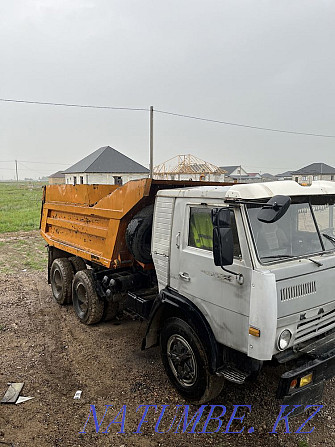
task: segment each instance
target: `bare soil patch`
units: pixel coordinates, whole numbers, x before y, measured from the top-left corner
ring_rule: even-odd
[[[110,322],[88,327],[79,323],[71,306],[60,307],[53,299],[46,275],[46,254],[43,241],[36,232],[23,233],[11,233],[0,237],[0,396],[7,390],[7,382],[25,382],[22,396],[34,396],[33,400],[17,405],[0,405],[0,445],[30,446],[173,446],[291,446],[300,447],[325,445],[333,446],[335,442],[334,429],[334,382],[326,383],[324,409],[305,427],[305,431],[315,430],[310,434],[284,434],[284,423],[278,425],[278,434],[269,434],[279,413],[279,404],[274,397],[278,372],[276,368],[267,365],[256,383],[243,386],[237,386],[227,382],[222,394],[211,404],[224,405],[227,409],[220,432],[195,434],[175,432],[183,409],[176,406],[186,404],[169,384],[162,367],[158,347],[145,352],[140,350],[141,340],[145,332],[145,322],[134,321],[128,316],[117,322]],[[245,417],[243,423],[236,421],[231,425],[231,431],[239,431],[245,425],[243,434],[227,434],[222,432],[227,425],[234,405],[252,405],[252,412]],[[98,434],[91,414],[84,433],[80,434],[90,413],[90,405],[94,405],[100,422],[106,409],[105,405],[114,405],[107,410],[105,418]],[[163,434],[155,432],[155,426],[162,409],[162,405],[168,405],[158,431],[167,431],[177,411],[178,416],[171,432]],[[126,404],[124,434],[119,432],[122,424],[112,423],[107,433],[102,433]],[[140,434],[134,434],[142,417],[143,408],[136,411],[140,405],[157,405],[157,410],[150,408]],[[307,417],[303,415],[290,421],[291,431],[295,431]],[[207,407],[197,431],[201,431],[210,407]],[[78,402],[72,398],[77,390],[83,390],[82,397]],[[217,420],[208,425],[207,431],[215,431],[218,426]],[[190,413],[194,414],[198,407],[190,406]],[[214,415],[219,415],[223,409],[218,406]],[[254,433],[247,432],[250,427],[254,427]],[[123,419],[121,412],[116,421]]]

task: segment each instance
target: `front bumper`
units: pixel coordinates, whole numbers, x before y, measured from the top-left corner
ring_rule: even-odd
[[[283,400],[283,404],[292,405],[314,405],[322,401],[324,382],[335,376],[335,334],[332,334],[310,345],[302,350],[304,355],[307,355],[306,362],[298,367],[284,373],[281,377],[277,391],[277,398]],[[300,382],[301,378],[309,375],[312,374],[312,381],[308,384],[304,386],[300,386]],[[297,385],[292,388],[291,385],[296,379]]]

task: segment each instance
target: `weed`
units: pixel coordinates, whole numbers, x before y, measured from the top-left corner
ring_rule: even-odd
[[[0,183],[0,233],[4,232],[25,231],[34,230],[39,228],[40,213],[42,196],[42,183],[13,183]]]

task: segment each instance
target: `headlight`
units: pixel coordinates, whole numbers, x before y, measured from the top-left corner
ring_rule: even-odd
[[[285,329],[280,335],[278,339],[278,346],[279,350],[283,350],[287,348],[290,342],[292,334],[291,333],[288,329]]]

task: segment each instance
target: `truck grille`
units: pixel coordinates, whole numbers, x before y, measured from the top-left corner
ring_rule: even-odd
[[[282,302],[302,297],[308,295],[316,293],[316,282],[314,281],[294,285],[280,289],[280,299]]]
[[[295,340],[295,344],[306,340],[323,333],[335,327],[335,309],[325,312],[319,312],[319,314],[313,317],[306,319],[302,320],[297,326],[297,332]]]

